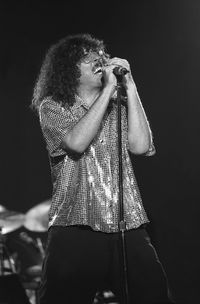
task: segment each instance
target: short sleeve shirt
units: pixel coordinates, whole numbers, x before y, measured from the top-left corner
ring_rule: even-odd
[[[49,156],[53,188],[52,193],[52,200],[49,215],[49,227],[53,225],[69,226],[74,225],[85,225],[89,226],[94,230],[110,233],[119,231],[119,172],[118,151],[117,106],[115,99],[111,101],[105,114],[98,132],[84,153],[80,154],[75,154],[63,149],[61,144],[64,137],[85,114],[89,109],[88,105],[84,103],[81,99],[77,98],[73,106],[69,106],[63,107],[48,96],[41,104],[39,111],[40,123]],[[144,209],[140,193],[135,176],[128,148],[127,123],[127,106],[123,102],[121,106],[122,136],[122,166],[123,188],[123,200],[124,218],[127,229],[137,228],[141,225],[149,222],[147,215]]]

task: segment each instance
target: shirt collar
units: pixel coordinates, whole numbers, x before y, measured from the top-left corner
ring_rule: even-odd
[[[89,110],[89,106],[82,98],[77,95],[75,95],[75,102],[71,108],[72,111],[74,111],[81,107],[82,106],[87,110]]]

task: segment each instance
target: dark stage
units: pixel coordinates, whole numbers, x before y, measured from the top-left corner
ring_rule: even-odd
[[[1,55],[0,81],[1,85],[0,95],[1,101],[1,206],[22,216],[38,205],[45,207],[51,195],[51,186],[50,171],[47,153],[38,120],[29,107],[31,102],[34,84],[45,54],[50,45],[66,35],[87,32],[105,41],[110,55],[125,58],[130,62],[133,75],[144,107],[150,122],[157,153],[152,157],[133,156],[132,160],[145,207],[151,222],[147,228],[167,273],[171,288],[177,304],[189,304],[200,303],[199,287],[200,255],[198,219],[200,211],[199,175],[200,165],[198,154],[200,146],[198,133],[200,129],[199,125],[200,101],[199,81],[200,69],[200,4],[199,0],[178,0],[96,1],[85,1],[81,2],[69,1],[1,1],[0,7]],[[41,228],[36,229],[28,224],[27,228],[19,223],[3,235],[11,249],[22,252],[22,265],[27,262],[28,268],[41,263],[41,255],[37,259],[34,252],[41,245],[39,254],[43,253],[47,233],[45,224]],[[20,249],[11,248],[18,237],[20,241]],[[24,258],[22,246],[26,252]],[[37,248],[29,248],[35,244]]]

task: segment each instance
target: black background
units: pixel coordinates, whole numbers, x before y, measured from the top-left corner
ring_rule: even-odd
[[[33,87],[46,51],[50,45],[66,35],[84,32],[88,32],[105,41],[110,55],[125,58],[130,62],[134,78],[144,107],[152,128],[157,154],[151,158],[133,157],[133,163],[146,210],[151,221],[148,229],[165,268],[177,303],[199,303],[199,233],[198,229],[200,196],[199,191],[199,172],[200,168],[199,157],[199,104],[200,100],[199,85],[200,59],[200,0],[165,0],[108,1],[50,1],[0,1],[0,63],[0,87],[1,117],[0,122],[1,158],[1,193],[0,204],[11,210],[15,210],[24,213],[35,205],[49,198],[51,194],[51,182],[47,154],[37,118],[29,108],[31,102]]]

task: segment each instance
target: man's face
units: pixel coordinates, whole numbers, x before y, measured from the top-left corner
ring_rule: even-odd
[[[84,57],[82,61],[87,64],[92,64],[93,68],[93,72],[96,73],[97,73],[97,69],[100,67],[101,68],[108,63],[109,55],[105,53],[101,50],[98,52],[91,52]]]
[[[81,60],[80,67],[81,75],[80,80],[80,84],[90,85],[99,87],[103,85],[101,81],[103,73],[102,71],[103,67],[107,64],[109,57],[109,56],[101,51],[97,52],[90,52]]]

